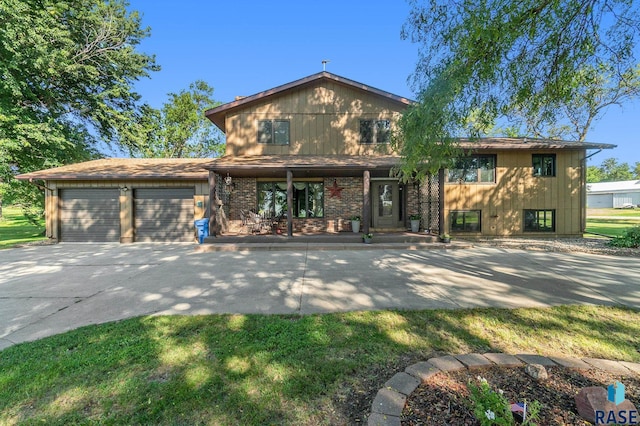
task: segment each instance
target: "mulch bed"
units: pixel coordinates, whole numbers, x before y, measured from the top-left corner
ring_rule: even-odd
[[[601,386],[605,388],[616,380],[622,382],[626,387],[626,398],[637,406],[640,401],[640,376],[636,375],[625,376],[609,373],[599,370],[578,370],[560,367],[547,367],[548,379],[539,381],[528,376],[523,367],[515,368],[491,367],[485,369],[438,373],[419,386],[408,398],[402,416],[402,425],[437,425],[474,426],[480,424],[474,417],[469,406],[469,394],[466,384],[480,376],[486,379],[494,390],[501,389],[510,402],[519,402],[537,400],[542,404],[538,425],[591,425],[578,415],[574,398],[581,388],[592,386]]]

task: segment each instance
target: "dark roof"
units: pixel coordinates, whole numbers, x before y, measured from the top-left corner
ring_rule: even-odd
[[[16,179],[27,180],[35,179],[52,180],[89,180],[132,179],[177,180],[207,180],[208,172],[204,167],[211,163],[212,159],[142,159],[120,158],[110,158],[90,161],[39,171],[17,175]]]
[[[257,155],[253,156],[235,157],[227,156],[218,158],[205,167],[219,174],[229,173],[236,176],[270,176],[281,173],[288,169],[294,171],[297,175],[318,176],[329,173],[333,176],[340,176],[353,175],[368,169],[376,176],[382,175],[387,176],[390,168],[400,164],[401,157],[390,155],[364,156],[340,155]]]
[[[299,175],[306,170],[306,174],[319,176],[328,171],[339,176],[370,169],[376,176],[383,176],[392,167],[400,163],[402,157],[393,155],[358,156],[344,155],[258,155],[254,156],[226,156],[214,159],[142,159],[120,158],[101,159],[18,175],[16,179],[27,180],[35,179],[50,180],[110,180],[131,179],[154,180],[207,180],[209,169],[221,173],[230,173],[238,175],[269,176],[287,169],[296,170]],[[608,149],[615,148],[617,145],[542,139],[522,138],[485,138],[477,140],[460,140],[459,146],[465,150],[476,151],[524,150],[563,150]]]
[[[359,82],[324,71],[294,81],[256,94],[249,96],[240,98],[236,100],[211,109],[205,112],[205,116],[224,132],[226,131],[225,126],[225,115],[237,108],[244,107],[253,103],[282,93],[292,89],[298,89],[302,87],[311,85],[319,81],[326,80],[378,95],[387,99],[405,106],[410,105],[413,101],[408,99],[367,85]]]
[[[515,149],[530,150],[541,150],[545,149],[562,150],[599,149],[613,149],[618,145],[600,143],[582,142],[536,138],[526,138],[489,137],[475,140],[463,139],[459,139],[459,146],[464,149],[483,150],[511,150]]]

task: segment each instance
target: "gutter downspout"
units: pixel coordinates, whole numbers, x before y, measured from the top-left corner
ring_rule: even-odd
[[[37,187],[42,190],[47,190],[51,192],[53,192],[53,189],[46,186],[46,181],[41,179],[37,179],[37,180],[41,180],[43,183],[42,185],[35,182],[34,179],[35,178],[30,178],[29,177],[28,182],[33,184]]]
[[[598,149],[597,151],[587,156],[582,159],[581,174],[581,194],[580,198],[581,222],[581,232],[583,235],[586,231],[586,200],[587,196],[586,191],[586,176],[587,160],[591,157],[600,153],[604,149]]]

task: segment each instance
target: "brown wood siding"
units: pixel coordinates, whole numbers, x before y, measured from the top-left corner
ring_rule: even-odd
[[[450,232],[449,213],[455,210],[481,210],[482,226],[481,233],[468,235],[499,236],[507,235],[538,236],[572,236],[581,235],[581,214],[583,206],[580,200],[582,187],[580,173],[582,160],[584,153],[579,151],[497,151],[496,184],[487,183],[469,184],[449,183],[445,184],[445,229]],[[523,214],[525,209],[544,210],[556,210],[556,233],[542,232],[524,232],[524,219]],[[534,177],[532,169],[532,154],[556,153],[556,177]]]
[[[61,194],[60,217],[60,240],[66,242],[118,242],[120,238],[120,214],[119,193],[118,189],[62,189]]]
[[[194,190],[190,188],[150,188],[148,189],[135,189],[134,194],[135,241],[141,242],[156,241],[183,242],[194,241]]]
[[[381,97],[335,83],[318,84],[290,91],[274,98],[270,98],[237,111],[226,117],[226,154],[236,156],[259,155],[374,155],[379,153],[390,154],[388,146],[364,145],[359,143],[359,124],[361,119],[389,119],[395,122],[400,116],[404,107]],[[290,145],[266,145],[257,143],[257,122],[265,119],[285,119],[290,121]]]

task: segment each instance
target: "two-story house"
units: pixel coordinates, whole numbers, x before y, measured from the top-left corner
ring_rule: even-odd
[[[389,173],[402,160],[389,146],[391,131],[410,100],[327,72],[323,72],[208,110],[205,115],[227,135],[226,155],[216,159],[105,159],[26,174],[17,178],[35,181],[44,188],[46,196],[47,236],[64,241],[192,241],[194,218],[210,217],[210,229],[215,234],[256,231],[247,224],[256,215],[267,220],[281,232],[291,235],[302,232],[336,233],[350,230],[350,216],[361,216],[363,232],[407,230],[410,214],[422,215],[422,229],[468,236],[580,236],[584,228],[586,150],[611,148],[615,145],[518,138],[491,138],[478,141],[459,141],[469,156],[458,160],[456,167],[446,171],[444,188],[439,189],[437,179],[403,185]],[[441,216],[445,229],[438,229]]]

